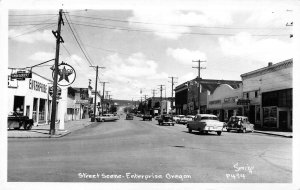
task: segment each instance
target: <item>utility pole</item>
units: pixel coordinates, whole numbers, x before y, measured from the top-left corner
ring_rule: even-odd
[[[166,86],[164,85],[157,85],[160,86],[160,111],[162,108],[162,96],[163,86]],[[161,114],[162,114],[162,113],[161,112]]]
[[[198,67],[191,67],[193,68],[197,68],[198,70],[198,78],[197,76],[198,81],[197,79],[198,85],[198,108],[197,113],[200,114],[200,87],[201,89],[200,85],[201,87],[200,81],[201,79],[200,74],[200,70],[202,69],[206,69],[206,67],[202,67],[200,66],[201,62],[207,62],[205,61],[198,60],[196,61],[191,61],[194,62],[198,62]]]
[[[95,89],[95,93],[94,108],[94,116],[91,120],[93,123],[95,121],[96,115],[96,106],[97,92],[98,94],[97,90],[98,76],[98,70],[99,68],[103,68],[103,69],[106,67],[99,67],[98,65],[96,66],[89,66],[92,67],[96,67],[96,76]]]
[[[55,135],[55,126],[56,108],[57,90],[57,85],[58,69],[59,55],[60,47],[60,43],[64,43],[63,39],[61,36],[61,23],[65,24],[64,23],[62,17],[62,9],[59,10],[58,27],[56,32],[52,31],[53,34],[56,38],[56,49],[55,60],[53,84],[53,89],[52,106],[51,119],[50,128],[50,132],[49,130],[50,135]]]
[[[103,114],[103,107],[104,99],[105,85],[106,83],[110,83],[108,82],[101,82],[99,83],[103,83],[103,93],[101,102],[102,112],[102,116]]]
[[[155,97],[156,91],[155,89],[152,89],[153,99]]]
[[[146,109],[147,111],[146,107],[147,109],[147,95],[144,95],[145,99],[144,113],[145,115],[146,113]]]
[[[173,88],[175,83],[178,83],[174,81],[174,79],[178,79],[178,77],[176,77],[170,76],[172,77],[168,77],[171,78],[171,87],[172,85],[171,94],[171,114],[173,114]]]

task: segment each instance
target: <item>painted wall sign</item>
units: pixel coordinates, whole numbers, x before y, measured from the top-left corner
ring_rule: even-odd
[[[29,89],[42,92],[47,93],[47,85],[31,79],[29,79]]]
[[[75,80],[76,76],[76,73],[73,67],[63,62],[59,65],[58,66],[58,77],[57,84],[60,86],[68,86],[72,84]],[[54,78],[54,70],[52,74],[53,80]]]
[[[232,97],[224,98],[224,103],[235,103],[237,101],[238,97],[236,96],[237,97]]]

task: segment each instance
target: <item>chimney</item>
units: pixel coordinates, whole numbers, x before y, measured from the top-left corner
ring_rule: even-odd
[[[269,67],[273,65],[272,64],[274,63],[270,62],[268,64]]]

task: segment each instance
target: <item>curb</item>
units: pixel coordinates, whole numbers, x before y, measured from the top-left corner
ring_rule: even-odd
[[[23,136],[7,137],[8,138],[60,138],[70,134],[75,131],[86,128],[87,127],[89,127],[93,125],[99,124],[99,122],[93,122],[95,123],[91,123],[81,128],[79,128],[71,132],[72,131],[68,131],[64,133],[58,135],[54,135],[40,136]]]
[[[268,135],[277,136],[289,138],[293,138],[293,136],[291,135],[287,135],[277,134],[266,132],[253,130],[255,131],[252,132],[259,133]]]

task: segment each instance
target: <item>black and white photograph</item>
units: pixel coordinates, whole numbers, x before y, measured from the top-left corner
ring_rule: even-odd
[[[297,65],[299,55],[296,19],[299,12],[299,0],[233,0],[146,1],[45,1],[17,1],[1,1],[1,86],[4,91],[1,96],[1,168],[1,189],[39,189],[43,186],[48,189],[82,188],[113,189],[237,189],[245,188],[268,189],[300,189],[300,184],[296,180],[299,173],[299,141],[297,92],[299,87]]]

